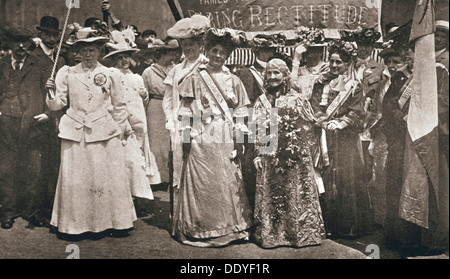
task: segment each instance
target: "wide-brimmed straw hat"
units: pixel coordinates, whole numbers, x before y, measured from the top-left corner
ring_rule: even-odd
[[[77,45],[80,43],[106,43],[111,40],[110,39],[102,34],[96,29],[94,29],[90,27],[84,27],[86,28],[81,28],[73,32],[72,36],[66,41],[66,44],[71,45]]]
[[[180,48],[178,41],[176,39],[172,39],[165,41],[164,41],[160,39],[154,39],[153,41],[149,42],[146,48],[142,50],[145,53],[153,52],[157,52],[161,50],[174,50]]]
[[[103,57],[103,59],[105,59],[114,55],[121,53],[131,53],[129,54],[135,53],[140,51],[140,49],[131,47],[129,44],[123,42],[115,45],[114,44],[115,49]]]

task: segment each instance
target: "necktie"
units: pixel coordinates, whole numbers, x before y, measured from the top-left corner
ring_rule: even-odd
[[[16,71],[20,70],[20,67],[21,61],[16,61],[15,64],[15,69]]]

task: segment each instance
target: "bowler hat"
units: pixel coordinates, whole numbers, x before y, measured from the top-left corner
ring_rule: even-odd
[[[40,25],[35,28],[39,31],[43,31],[56,32],[54,33],[62,31],[59,28],[59,21],[57,18],[49,16],[44,16],[41,18]]]

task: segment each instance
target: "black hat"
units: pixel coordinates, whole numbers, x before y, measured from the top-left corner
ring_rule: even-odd
[[[33,36],[32,32],[26,29],[18,27],[11,27],[13,28],[8,28],[5,32],[5,34],[10,41],[22,41],[31,40],[32,36]]]
[[[205,44],[206,48],[213,45],[215,43],[219,43],[229,50],[231,54],[231,52],[236,48],[241,46],[245,44],[247,40],[244,32],[228,28],[220,29],[212,28],[208,28],[205,38]]]
[[[352,41],[357,43],[358,44],[374,44],[381,37],[381,33],[377,32],[374,28],[359,28],[355,30],[342,30],[340,31],[341,37],[342,40],[347,41]]]
[[[380,40],[381,35],[378,31],[377,33],[374,28],[363,28],[362,31],[356,34],[355,35],[355,42],[358,43],[362,43],[371,44],[375,43],[379,38]]]
[[[35,28],[39,31],[41,31],[58,32],[62,31],[59,28],[59,21],[57,18],[49,16],[44,16],[41,18],[40,25]]]

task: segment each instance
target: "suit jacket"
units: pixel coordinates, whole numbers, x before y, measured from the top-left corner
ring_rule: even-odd
[[[112,68],[108,68],[98,63],[95,69],[89,74],[84,72],[81,63],[73,67],[65,66],[59,70],[56,76],[56,95],[54,99],[47,98],[47,103],[51,110],[59,110],[67,105],[68,100],[70,97],[70,106],[65,114],[61,119],[59,126],[59,137],[63,139],[79,142],[84,138],[86,143],[104,141],[131,130],[127,120],[128,115],[124,95],[121,73],[118,69]]]
[[[33,52],[34,55],[40,59],[45,67],[45,73],[48,79],[49,78],[50,78],[52,68],[54,64],[54,62],[46,55],[41,47],[37,47]],[[65,65],[65,61],[63,57],[59,56],[55,73]]]
[[[449,67],[449,51],[447,50],[446,49],[443,53],[436,57],[436,62],[439,63],[443,64],[447,69],[448,71]]]
[[[45,123],[37,123],[34,116],[44,113],[50,116],[50,112],[45,103],[45,93],[44,86],[47,79],[42,70],[42,61],[31,53],[26,59],[22,68],[19,72],[15,72],[11,65],[11,54],[0,62],[0,111],[5,110],[1,113],[8,111],[7,105],[3,102],[8,92],[14,92],[14,94],[18,94],[21,102],[22,116],[21,125],[19,134],[21,138],[36,137],[47,131],[49,120]],[[29,135],[31,131],[33,134]]]
[[[373,98],[378,91],[379,86],[383,86],[381,85],[383,78],[383,74],[384,66],[381,64],[377,62],[372,59],[370,59],[363,73],[362,88],[364,97],[368,97]]]

